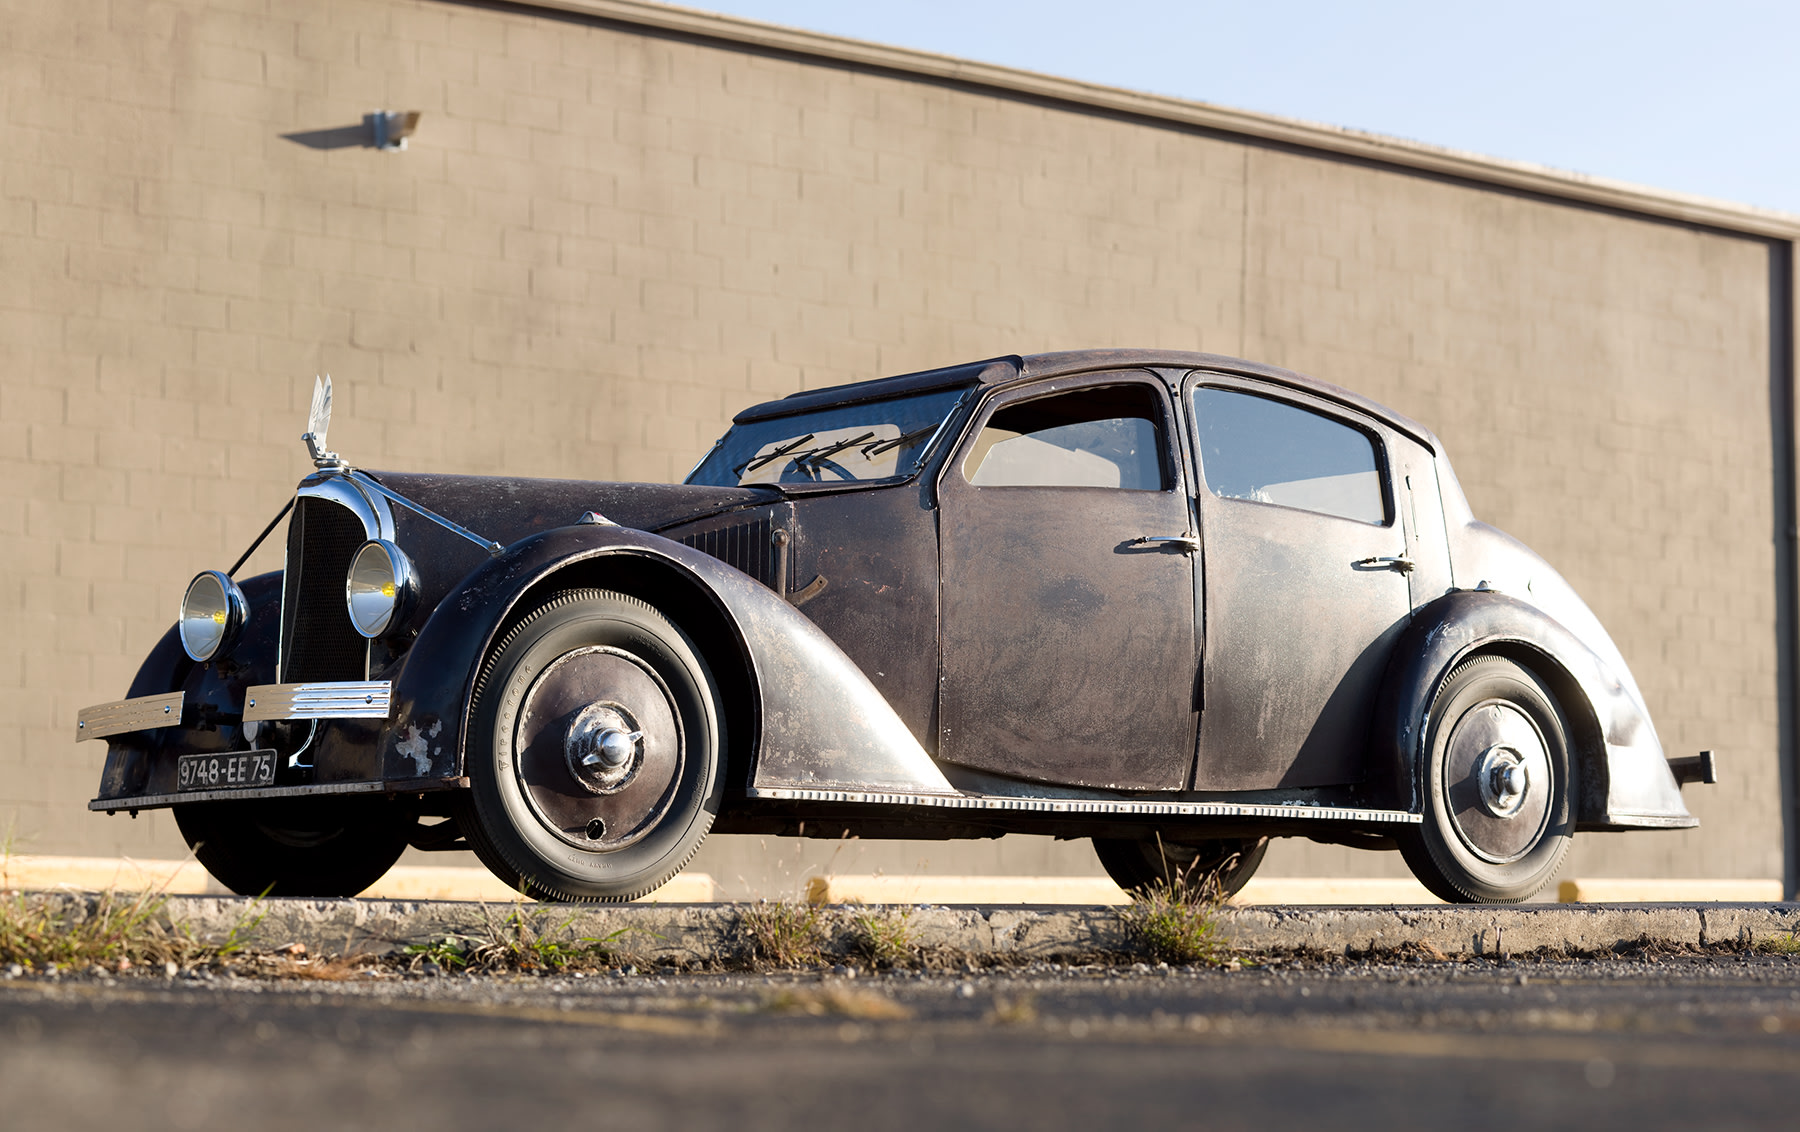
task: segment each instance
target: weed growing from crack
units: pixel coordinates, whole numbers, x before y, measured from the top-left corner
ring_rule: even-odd
[[[1755,940],[1752,945],[1753,950],[1765,954],[1793,957],[1800,957],[1800,933],[1791,932],[1786,936],[1771,936]]]
[[[906,965],[918,956],[919,947],[913,936],[909,909],[888,909],[881,912],[854,912],[851,919],[849,947],[851,954],[863,959],[875,967],[893,967]]]
[[[160,966],[167,968],[221,967],[240,962],[277,963],[278,959],[251,954],[248,941],[268,913],[261,897],[251,900],[221,942],[195,938],[186,927],[168,917],[166,893],[149,890],[126,896],[110,888],[91,898],[58,893],[0,892],[0,963],[46,973],[103,969],[118,972]]]
[[[186,934],[173,928],[162,915],[166,898],[147,892],[127,898],[108,890],[89,903],[51,895],[11,892],[0,895],[0,964],[16,963],[28,969],[49,971],[82,970],[96,965],[123,970],[140,963],[191,963],[202,950]]]
[[[1154,959],[1174,964],[1203,963],[1218,966],[1233,962],[1219,913],[1226,898],[1217,879],[1236,863],[1232,857],[1211,873],[1201,876],[1178,872],[1132,893],[1132,902],[1118,913],[1127,933],[1134,942]]]
[[[760,903],[740,908],[737,929],[747,946],[748,956],[753,963],[763,967],[788,968],[817,965],[822,962],[827,941],[827,930],[818,910],[809,905],[782,901]]]
[[[483,905],[483,929],[475,933],[449,933],[439,939],[406,947],[407,967],[418,970],[429,962],[448,972],[590,972],[612,967],[621,962],[617,943],[635,929],[623,928],[599,937],[575,935],[572,916],[551,925],[545,916],[531,914],[519,906],[502,920],[495,920],[492,911]]]

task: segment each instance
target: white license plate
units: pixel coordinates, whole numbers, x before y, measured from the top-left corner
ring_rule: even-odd
[[[218,754],[183,755],[178,758],[178,790],[187,790],[243,788],[272,785],[275,777],[277,753],[268,749]]]

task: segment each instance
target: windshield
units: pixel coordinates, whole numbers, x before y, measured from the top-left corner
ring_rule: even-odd
[[[874,481],[911,475],[930,440],[963,395],[964,389],[953,388],[733,425],[685,482],[713,486],[747,486],[761,484],[805,484]]]

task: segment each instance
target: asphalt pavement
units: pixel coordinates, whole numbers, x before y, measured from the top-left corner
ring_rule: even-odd
[[[1751,955],[1543,962],[1485,960],[1412,964],[1294,961],[1233,970],[1049,965],[946,973],[835,971],[780,975],[619,972],[583,977],[354,974],[342,981],[158,975],[0,978],[0,1110],[9,1129],[491,1129],[558,1125],[600,1129],[853,1127],[857,1129],[1203,1127],[1210,1130],[1295,1128],[1793,1128],[1800,1119],[1800,959]]]

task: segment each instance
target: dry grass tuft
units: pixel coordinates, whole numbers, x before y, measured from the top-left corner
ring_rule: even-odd
[[[1234,863],[1228,860],[1217,872],[1201,876],[1177,874],[1133,894],[1132,903],[1118,912],[1129,937],[1152,958],[1174,964],[1203,963],[1218,966],[1233,962],[1219,914],[1225,900],[1217,878]]]
[[[0,964],[17,964],[29,970],[48,972],[80,971],[98,967],[121,972],[136,967],[159,967],[169,963],[189,965],[241,950],[236,931],[223,945],[209,946],[196,941],[163,914],[166,897],[148,892],[126,897],[111,891],[86,899],[57,893],[0,892]]]
[[[739,909],[738,931],[744,942],[751,962],[759,967],[788,968],[817,965],[823,962],[828,931],[819,911],[811,906],[782,901],[757,903]]]
[[[553,923],[550,916],[517,906],[504,919],[496,920],[491,909],[484,905],[482,930],[471,933],[450,933],[435,941],[406,947],[406,968],[420,971],[429,963],[446,972],[500,973],[505,972],[561,973],[599,971],[623,962],[617,943],[631,929],[621,929],[601,937],[576,936],[572,916]]]
[[[918,958],[920,949],[913,936],[909,909],[890,909],[880,912],[855,912],[851,918],[849,952],[876,967],[894,967],[907,965]]]

